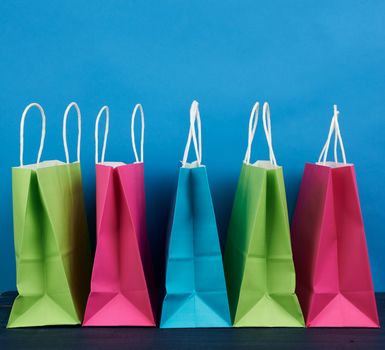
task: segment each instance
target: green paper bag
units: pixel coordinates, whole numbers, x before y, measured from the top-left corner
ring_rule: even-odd
[[[251,144],[257,127],[259,103],[256,103],[250,116],[248,145],[237,188],[228,233],[225,255],[225,270],[230,308],[232,320],[235,327],[304,327],[304,320],[295,291],[295,273],[292,255],[286,198],[282,167],[277,166],[272,146],[269,105],[265,103],[263,107],[263,122],[270,155],[270,161],[259,161],[250,165]]]
[[[28,106],[23,113],[20,130],[21,139],[20,166],[12,169],[12,180],[14,223],[14,242],[15,246],[18,295],[14,302],[7,328],[52,325],[68,325],[81,323],[89,288],[91,265],[91,258],[89,240],[83,196],[81,174],[79,161],[80,153],[80,112],[78,106],[73,103],[69,105],[64,115],[63,132],[64,145],[67,162],[53,161],[40,162],[45,136],[45,113],[40,105],[33,103]],[[24,122],[28,109],[36,107],[41,111],[43,126],[40,147],[36,164],[23,165],[23,142]],[[70,164],[66,140],[66,126],[67,114],[72,106],[76,107],[78,114],[79,135],[78,140],[78,161]]]

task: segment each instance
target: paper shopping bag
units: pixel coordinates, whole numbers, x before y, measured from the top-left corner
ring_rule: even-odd
[[[227,327],[231,326],[222,259],[214,211],[205,166],[201,164],[201,131],[198,104],[195,100],[190,109],[190,130],[184,156],[180,170],[174,208],[171,219],[167,250],[166,273],[166,294],[163,304],[160,327],[165,328],[220,327]],[[187,163],[187,158],[192,140],[198,160],[193,163]],[[198,128],[198,139],[194,125],[196,121]]]
[[[109,120],[109,112],[108,107],[103,107],[98,115],[95,128],[96,150],[96,187],[97,221],[97,243],[91,283],[91,292],[89,296],[83,326],[155,326],[155,320],[151,300],[154,288],[149,246],[147,239],[144,179],[143,152],[144,118],[142,106],[138,103],[133,111],[131,128],[133,148],[136,160],[134,164],[126,164],[119,162],[104,162]],[[141,157],[139,161],[135,145],[134,124],[135,115],[139,108],[142,120]],[[106,126],[101,163],[98,158],[98,124],[104,110],[106,114]]]
[[[355,173],[353,164],[347,164],[338,122],[338,112],[336,107],[326,143],[316,164],[306,164],[292,223],[292,235],[294,256],[297,273],[297,291],[308,327],[379,327],[376,305],[370,269],[363,222],[360,206]],[[330,142],[333,132],[335,133],[334,148],[334,162],[327,162],[327,156]],[[340,144],[343,162],[338,162],[337,151],[337,144]]]
[[[76,103],[71,103],[65,112],[63,135],[67,162],[53,161],[40,162],[45,136],[45,113],[40,105],[32,103],[24,111],[21,122],[21,137],[20,166],[12,169],[14,233],[18,295],[14,302],[7,327],[30,327],[34,326],[79,324],[82,320],[87,296],[91,267],[91,256],[82,187],[80,164],[80,112]],[[40,148],[36,164],[23,165],[23,146],[24,120],[31,107],[37,107],[41,112],[43,124]],[[69,163],[66,135],[66,126],[67,114],[73,105],[77,109],[79,124],[78,151],[78,162]]]
[[[257,161],[254,165],[250,163],[251,146],[257,126],[259,103],[255,103],[249,122],[249,137],[247,150],[238,183],[229,226],[225,257],[225,269],[231,315],[234,327],[303,327],[304,323],[302,314],[295,291],[295,273],[292,255],[286,198],[282,167],[277,166],[272,146],[269,105],[265,103],[263,109],[263,122],[270,155],[270,161]]]

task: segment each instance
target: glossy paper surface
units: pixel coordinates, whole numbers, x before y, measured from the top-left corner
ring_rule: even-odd
[[[214,211],[205,166],[191,169],[181,167],[180,171],[174,209],[172,214],[168,245],[166,272],[166,294],[163,304],[161,322],[161,327],[167,328],[222,327],[227,327],[231,326],[227,295],[220,247]]]
[[[361,212],[353,164],[335,168],[314,164],[306,164],[301,186],[293,219],[292,228],[293,249],[297,273],[297,290],[308,327],[378,327],[379,325],[369,263],[363,222]]]
[[[282,168],[267,169],[247,164],[243,164],[236,193],[229,227],[225,257],[225,268],[230,307],[233,322],[235,327],[304,327],[303,317],[295,291],[295,273],[292,255],[285,190],[282,172]]]

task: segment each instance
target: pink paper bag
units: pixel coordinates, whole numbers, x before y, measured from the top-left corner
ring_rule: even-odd
[[[104,162],[104,157],[108,130],[109,114],[108,107],[103,107],[97,117],[95,134],[96,144],[96,186],[97,218],[97,244],[91,282],[91,291],[88,299],[83,326],[155,326],[154,314],[149,290],[153,291],[151,260],[146,230],[143,154],[144,115],[141,105],[136,105],[132,118],[132,139],[136,162],[132,164],[127,164],[115,162]],[[140,109],[142,121],[141,161],[138,160],[135,144],[134,133],[134,120],[137,109]],[[103,111],[106,111],[106,129],[102,152],[102,161],[98,164],[98,124]]]
[[[297,292],[308,327],[379,327],[379,323],[370,269],[363,222],[360,206],[355,173],[353,164],[347,164],[338,123],[338,112],[335,105],[335,111],[331,124],[327,141],[316,164],[306,164],[292,224],[292,235],[293,251],[297,277]],[[334,149],[335,162],[326,162],[331,136],[335,132]],[[343,162],[338,162],[337,153],[337,140],[340,145]]]

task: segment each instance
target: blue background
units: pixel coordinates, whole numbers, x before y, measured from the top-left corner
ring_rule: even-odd
[[[375,286],[378,291],[385,291],[384,179],[385,111],[385,1],[380,1],[152,1],[9,1],[0,2],[0,174],[0,290],[15,290],[11,192],[11,167],[19,164],[19,122],[22,111],[29,102],[36,101],[44,106],[47,116],[47,134],[43,159],[64,159],[61,131],[62,115],[67,104],[73,100],[79,103],[83,117],[82,164],[90,227],[94,236],[94,121],[99,108],[106,103],[110,106],[111,118],[106,160],[134,161],[130,140],[130,115],[135,103],[143,103],[146,119],[145,158],[149,233],[160,277],[162,272],[165,234],[168,216],[188,130],[189,107],[193,99],[199,100],[203,127],[203,161],[207,166],[219,228],[223,244],[237,179],[246,147],[248,118],[255,100],[271,102],[273,141],[278,163],[284,166],[289,208],[292,213],[305,161],[316,161],[326,137],[334,103],[340,107],[340,124],[348,161],[355,163]],[[32,112],[26,123],[26,162],[35,162],[40,132],[39,113]],[[267,149],[259,127],[252,158],[267,158]],[[72,158],[76,152],[76,119],[71,115],[68,127]]]

